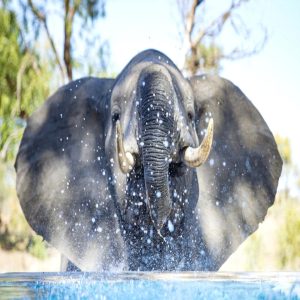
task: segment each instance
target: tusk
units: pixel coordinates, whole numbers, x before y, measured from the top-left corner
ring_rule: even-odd
[[[129,152],[125,152],[124,146],[123,143],[123,138],[121,126],[119,119],[116,124],[117,136],[117,148],[119,164],[121,169],[124,174],[129,173],[130,169],[131,171],[133,167],[135,163],[135,161],[134,156]]]
[[[209,154],[211,149],[213,137],[213,121],[212,117],[209,121],[209,122],[205,136],[202,141],[200,146],[196,148],[190,147],[188,147],[184,150],[183,155],[183,160],[185,164],[189,167],[194,167],[192,168],[198,167],[204,163],[208,157]]]

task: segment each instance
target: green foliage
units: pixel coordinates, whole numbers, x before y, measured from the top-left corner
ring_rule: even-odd
[[[300,175],[298,174],[297,173],[297,169],[293,163],[292,160],[291,146],[288,138],[277,135],[276,135],[275,139],[278,147],[279,152],[283,162],[283,168],[281,176],[282,177],[281,182],[282,188],[285,194],[284,197],[288,199],[289,197],[290,189],[293,184],[297,185],[297,181],[296,177]]]
[[[278,258],[279,268],[282,269],[288,270],[293,269],[299,269],[300,265],[300,259],[299,255],[300,247],[300,205],[299,200],[289,199],[282,212],[283,224],[279,229],[278,236],[278,243],[279,247],[278,252],[279,260]]]
[[[20,140],[26,119],[48,95],[50,74],[46,65],[42,63],[38,55],[31,50],[27,48],[22,44],[21,31],[16,19],[16,16],[14,12],[0,8],[0,107],[0,159],[7,161],[14,159],[16,152],[17,146]]]
[[[275,139],[281,156],[284,164],[286,165],[290,165],[292,162],[291,151],[291,147],[289,139],[287,137],[283,137],[278,135],[276,135]]]
[[[19,44],[20,31],[16,21],[16,17],[14,13],[0,9],[0,75],[0,116],[4,115],[8,115],[12,108],[10,107],[12,106],[11,95],[15,95],[17,84],[16,79],[20,63],[21,57],[21,50]]]
[[[41,62],[41,60],[34,50],[26,47],[23,43],[21,30],[18,24],[15,13],[2,7],[0,10],[0,247],[7,250],[13,250],[27,251],[40,258],[44,258],[46,254],[46,249],[44,244],[32,231],[25,219],[18,202],[15,190],[15,180],[13,164],[19,143],[26,123],[26,119],[40,104],[47,96],[49,92],[49,85],[50,73],[47,66]]]
[[[217,74],[220,70],[220,63],[222,55],[221,48],[213,43],[209,44],[211,45],[198,44],[196,48],[191,50],[187,56],[185,64],[185,68],[191,72],[191,74],[195,74],[199,71],[203,73],[213,73]]]
[[[47,256],[47,249],[45,244],[43,241],[42,237],[37,235],[33,235],[28,245],[28,252],[34,256],[40,259],[45,259]]]
[[[19,204],[14,186],[14,174],[12,166],[8,163],[0,162],[0,234],[0,248],[7,250],[27,251],[38,258],[43,259],[47,257],[47,248],[41,237],[36,235],[29,226],[23,214]]]

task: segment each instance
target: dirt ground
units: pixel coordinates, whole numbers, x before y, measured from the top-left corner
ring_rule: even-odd
[[[48,258],[43,260],[37,258],[27,253],[22,252],[18,251],[7,251],[0,249],[0,273],[13,272],[55,272],[60,270],[60,254],[54,249],[50,249]]]

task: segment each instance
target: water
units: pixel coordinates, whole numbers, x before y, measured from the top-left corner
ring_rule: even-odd
[[[116,274],[108,273],[9,273],[0,275],[0,299],[121,299],[147,299],[183,299],[187,300],[194,299],[236,299],[240,300],[245,299],[300,299],[300,273],[193,273],[190,272],[186,273],[120,273]]]

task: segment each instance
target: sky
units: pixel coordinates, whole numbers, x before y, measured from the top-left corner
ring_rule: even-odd
[[[257,28],[261,24],[268,30],[268,39],[265,46],[261,52],[253,56],[239,60],[225,61],[222,65],[221,76],[230,80],[242,90],[258,109],[274,134],[279,134],[290,139],[292,148],[292,159],[300,169],[300,136],[299,132],[300,90],[300,0],[252,0],[239,12],[243,20],[247,22],[249,27]],[[139,52],[148,48],[154,48],[161,51],[171,58],[178,66],[182,66],[183,56],[183,50],[180,35],[182,24],[178,15],[177,0],[154,0],[150,1],[140,0],[108,0],[106,7],[106,17],[101,26],[102,37],[106,38],[109,42],[111,52],[110,61],[110,72],[119,73],[129,60]],[[206,14],[216,15],[229,5],[230,1],[224,0],[210,2],[211,7],[207,7]],[[222,42],[222,47],[230,49],[238,41],[231,35],[225,33]]]

